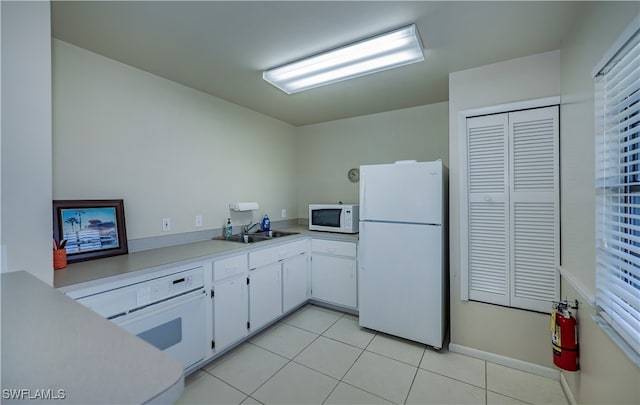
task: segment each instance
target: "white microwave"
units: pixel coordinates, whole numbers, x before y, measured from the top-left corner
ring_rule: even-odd
[[[341,233],[359,233],[359,204],[309,204],[309,230],[334,232]]]

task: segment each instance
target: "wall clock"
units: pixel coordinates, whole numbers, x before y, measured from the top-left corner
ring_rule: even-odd
[[[353,183],[355,183],[359,181],[359,176],[360,176],[358,168],[353,168],[348,171],[348,179]]]

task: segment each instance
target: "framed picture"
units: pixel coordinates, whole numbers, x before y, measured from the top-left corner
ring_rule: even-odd
[[[67,259],[69,263],[125,254],[128,252],[123,199],[113,200],[53,200],[53,223],[54,239],[58,241],[66,240]]]

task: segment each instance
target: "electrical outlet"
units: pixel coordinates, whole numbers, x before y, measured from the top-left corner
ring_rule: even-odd
[[[162,231],[170,231],[171,227],[171,220],[168,216],[167,218],[163,218],[162,223]]]
[[[286,218],[287,216],[287,211],[286,209],[282,209],[281,216],[282,218]]]
[[[203,222],[202,215],[196,215],[195,218],[195,227],[201,227],[203,226]]]

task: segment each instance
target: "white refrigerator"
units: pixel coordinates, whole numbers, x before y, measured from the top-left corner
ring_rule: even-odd
[[[360,211],[358,265],[359,324],[364,327],[426,344],[438,349],[442,347],[448,323],[448,273],[446,220],[447,216],[447,170],[441,161],[427,162],[410,162],[360,166]]]

